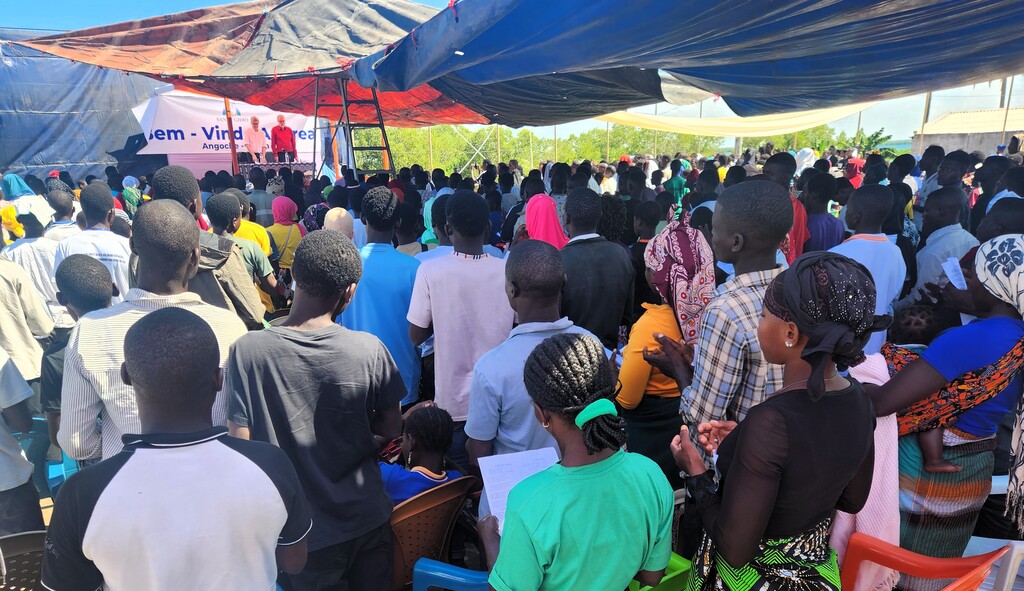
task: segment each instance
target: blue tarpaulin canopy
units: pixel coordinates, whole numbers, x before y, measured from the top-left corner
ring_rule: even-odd
[[[353,74],[361,85],[400,92],[429,82],[493,120],[514,125],[548,123],[550,108],[558,119],[568,120],[578,103],[587,113],[601,106],[599,77],[611,76],[619,87],[624,76],[634,75],[635,87],[657,99],[648,70],[661,70],[661,86],[682,85],[722,96],[736,114],[747,116],[812,109],[891,98],[989,80],[1024,72],[1024,1],[1011,0],[736,0],[726,3],[684,0],[463,0],[440,12],[389,48],[357,61]],[[581,77],[589,84],[581,97],[574,96],[573,77]]]
[[[27,47],[100,66],[144,74],[188,88],[283,110],[313,114],[317,96],[321,104],[341,102],[337,95],[316,94],[314,79],[336,78],[361,99],[377,88],[384,119],[389,125],[416,126],[444,123],[497,123],[513,126],[558,124],[665,100],[682,105],[718,94],[741,117],[826,108],[897,97],[995,79],[1024,72],[1024,1],[1012,0],[686,0],[454,0],[440,11],[404,0],[258,0],[20,41]],[[355,105],[350,113],[356,123],[368,118],[369,107]]]

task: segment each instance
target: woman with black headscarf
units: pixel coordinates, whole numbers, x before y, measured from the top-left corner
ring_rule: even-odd
[[[752,409],[741,423],[698,426],[705,452],[717,451],[718,485],[685,427],[671,445],[674,458],[686,475],[686,489],[695,500],[705,534],[693,562],[688,589],[728,588],[732,591],[799,589],[807,591],[840,589],[837,559],[828,542],[828,531],[835,509],[856,513],[865,504],[872,480],[874,411],[870,400],[859,383],[838,373],[864,360],[863,348],[872,333],[885,327],[890,318],[875,316],[875,289],[868,270],[855,261],[834,253],[818,252],[803,255],[773,281],[766,291],[758,338],[766,360],[784,366],[783,388]]]

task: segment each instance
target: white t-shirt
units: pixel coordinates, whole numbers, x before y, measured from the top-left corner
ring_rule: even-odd
[[[130,288],[129,281],[129,261],[131,252],[128,239],[118,235],[106,229],[91,228],[63,240],[58,244],[52,268],[57,268],[63,259],[73,254],[84,254],[95,258],[107,267],[119,292],[118,296],[112,298],[112,304],[120,303]]]
[[[74,220],[68,220],[53,223],[44,231],[44,237],[48,238],[56,242],[59,242],[66,238],[79,233],[82,231]]]
[[[876,287],[876,315],[891,314],[893,304],[899,297],[906,279],[906,265],[900,249],[883,234],[857,234],[829,250],[850,258],[864,265],[871,275]],[[874,332],[864,349],[867,355],[879,353],[886,339],[886,330]]]
[[[474,366],[482,355],[504,342],[513,326],[514,313],[509,304],[505,292],[504,260],[486,255],[474,256],[454,253],[423,262],[418,269],[407,319],[411,323],[421,327],[433,326],[435,357],[435,400],[438,406],[448,411],[455,421],[465,421],[468,414],[470,391]]]
[[[57,289],[54,280],[55,268],[54,261],[58,243],[44,236],[40,238],[20,239],[9,245],[0,251],[0,255],[16,263],[23,268],[41,297],[45,302],[56,327],[67,328],[74,326],[75,321],[68,313],[66,308],[58,303],[56,295]]]
[[[4,421],[0,418],[0,476],[0,491],[10,490],[26,483],[33,473],[33,464],[26,459],[24,452],[18,442],[11,434]],[[10,408],[23,401],[32,397],[33,392],[5,350],[0,349],[0,408],[5,409]]]

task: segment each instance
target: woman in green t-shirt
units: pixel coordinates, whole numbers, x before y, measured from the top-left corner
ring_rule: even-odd
[[[623,589],[635,578],[645,585],[658,585],[669,562],[674,494],[659,466],[646,457],[621,451],[627,435],[613,401],[618,387],[600,343],[592,335],[560,334],[543,341],[530,355],[524,369],[525,386],[534,403],[535,417],[556,441],[563,461],[518,483],[508,497],[503,533],[499,538],[497,519],[489,515],[480,521],[479,528],[491,570],[488,583],[498,591],[590,589]]]

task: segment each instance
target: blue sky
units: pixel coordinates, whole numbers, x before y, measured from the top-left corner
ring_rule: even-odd
[[[94,0],[88,3],[77,0],[50,0],[43,5],[15,0],[7,0],[11,5],[5,10],[2,26],[8,27],[67,30],[113,23],[225,3],[207,0]],[[908,139],[920,125],[924,103],[923,94],[880,103],[862,113],[862,128],[869,131],[883,127],[896,139]],[[941,91],[934,93],[931,110],[931,119],[949,111],[998,108],[999,84],[995,82]],[[700,105],[680,107],[664,104],[659,107],[659,114],[694,117],[702,113],[703,117],[717,117],[733,115],[723,101],[708,101]],[[600,122],[587,120],[559,126],[559,136],[564,136],[591,128],[605,126]],[[1024,107],[1024,77],[1017,77],[1011,107]],[[853,134],[856,129],[857,116],[852,116],[830,124],[838,130]],[[447,4],[447,0],[418,0],[424,4],[441,7]],[[552,136],[552,128],[535,128],[539,135]],[[653,113],[653,107],[636,109],[640,112]],[[728,140],[722,144],[732,145]]]

